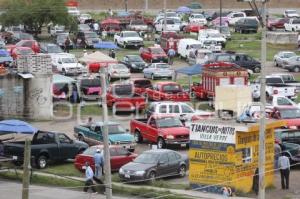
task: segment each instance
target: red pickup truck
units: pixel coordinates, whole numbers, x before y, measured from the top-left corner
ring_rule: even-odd
[[[148,88],[146,89],[146,93],[148,97],[150,100],[159,101],[176,101],[181,102],[186,101],[190,101],[190,97],[188,92],[184,92],[182,88],[178,83],[174,82],[158,82],[151,87],[153,88]]]
[[[286,122],[286,126],[287,128],[296,129],[300,129],[300,110],[298,107],[292,106],[282,106],[280,107],[274,107],[272,113],[270,113],[270,118],[273,119],[282,120]]]
[[[146,93],[146,89],[148,88],[152,88],[152,84],[150,80],[143,78],[137,78],[135,79],[131,79],[131,81],[133,85],[134,89],[134,93],[138,95],[144,95]]]
[[[146,108],[145,107],[146,105],[146,101],[145,97],[135,94],[133,88],[132,84],[125,84],[119,83],[121,84],[114,84],[109,87],[107,94],[107,103],[108,107],[111,107],[115,109],[115,111],[134,111],[136,110],[141,111]]]
[[[189,142],[189,129],[183,125],[179,118],[171,115],[154,115],[149,117],[149,119],[135,119],[131,120],[130,125],[130,129],[134,136],[136,142],[139,143],[146,139],[151,142],[156,143],[158,148],[164,148],[168,145],[174,144],[183,146],[187,146]]]
[[[168,57],[164,50],[160,47],[150,47],[143,49],[143,51],[141,53],[141,57],[142,57],[144,61],[152,63],[163,62],[167,63],[168,61]]]

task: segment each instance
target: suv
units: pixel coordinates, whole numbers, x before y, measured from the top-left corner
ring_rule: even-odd
[[[216,53],[209,62],[228,62],[233,63],[239,65],[239,66],[249,70],[252,72],[257,73],[259,73],[261,69],[261,63],[248,55],[240,53]]]
[[[289,142],[291,143],[300,144],[300,130],[298,129],[299,130],[291,129],[279,129],[275,131],[275,138],[280,141],[283,142]]]
[[[258,29],[258,21],[256,19],[248,18],[243,18],[239,20],[235,23],[235,32],[244,33],[248,33],[252,32],[257,33]]]
[[[89,31],[79,31],[77,34],[76,38],[75,43],[78,47],[87,48],[94,48],[94,44],[98,44],[100,41],[99,37],[98,36],[95,32]]]

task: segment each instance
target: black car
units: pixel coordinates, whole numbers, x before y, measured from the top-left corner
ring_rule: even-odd
[[[74,44],[72,40],[70,38],[69,33],[58,33],[55,40],[55,43],[63,49],[65,48],[65,42],[68,37],[70,40],[70,42],[69,49],[73,49],[74,48]]]
[[[146,62],[138,55],[126,55],[123,59],[122,63],[125,65],[129,68],[131,72],[139,72],[143,71],[143,70],[146,66]]]
[[[60,46],[57,45],[52,43],[40,43],[40,52],[43,53],[47,53],[45,54],[52,53],[63,53],[63,51]]]
[[[258,29],[258,21],[256,19],[252,18],[243,18],[239,20],[235,23],[235,32],[244,33],[248,33],[252,32],[257,33]]]
[[[282,149],[282,153],[286,154],[287,156],[290,160],[291,164],[295,163],[300,162],[300,145],[298,144],[286,142],[282,142],[281,144],[280,142],[280,145]]]
[[[172,150],[166,149],[158,149],[146,151],[141,154],[132,162],[128,163],[120,168],[119,175],[122,180],[133,182],[148,181],[152,182],[159,178],[174,176],[184,177],[188,168],[188,157],[177,152]]]
[[[275,136],[278,141],[283,142],[287,142],[291,143],[300,144],[300,130],[294,129],[280,129],[276,130]]]
[[[100,40],[98,36],[95,32],[89,31],[79,31],[76,36],[75,42],[77,47],[84,48],[94,48],[94,44],[96,44],[100,42]]]
[[[214,62],[227,62],[234,63],[244,68],[252,71],[255,73],[259,73],[261,69],[261,63],[250,56],[242,53],[215,53],[213,57],[208,61],[209,63]]]

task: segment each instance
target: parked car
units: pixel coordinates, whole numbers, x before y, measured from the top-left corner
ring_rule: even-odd
[[[78,93],[79,95],[80,100],[99,100],[101,97],[101,92],[102,94],[101,87],[101,82],[100,78],[97,77],[92,75],[82,75],[77,78],[77,87],[79,91]]]
[[[55,39],[55,43],[63,49],[65,49],[65,42],[68,37],[70,41],[69,49],[73,49],[74,47],[74,43],[71,38],[70,39],[69,33],[61,33],[57,34],[57,35]]]
[[[270,75],[271,76],[273,76],[273,79],[275,75],[276,81],[277,82],[278,82],[282,84],[287,84],[285,85],[293,86],[297,88],[297,92],[299,92],[300,90],[300,82],[296,80],[293,74],[289,73],[275,73]]]
[[[134,31],[148,31],[148,26],[143,20],[139,19],[135,20],[131,20],[129,26],[128,24],[128,29]]]
[[[108,81],[109,79],[110,81],[116,79],[126,79],[130,78],[130,74],[131,75],[129,70],[124,64],[118,63],[120,64],[109,64],[107,68],[108,77]]]
[[[205,64],[208,60],[212,59],[213,53],[211,50],[205,49],[196,49],[198,50],[190,51],[189,55],[187,59],[187,61],[190,65],[199,64]]]
[[[51,26],[50,29],[50,35],[53,37],[57,36],[57,34],[62,33],[66,32],[65,31],[65,26],[61,25],[54,25],[56,26]]]
[[[141,38],[139,34],[135,31],[123,31],[120,33],[116,33],[114,36],[114,42],[118,45],[123,47],[124,48],[130,47],[134,47],[138,48],[142,46],[144,46],[143,38]]]
[[[142,78],[133,78],[135,79],[131,79],[131,82],[133,86],[134,92],[134,93],[142,96],[146,94],[145,93],[147,88],[151,88],[152,86],[152,82],[150,80]]]
[[[165,19],[163,18],[160,19],[154,24],[155,28],[156,33],[157,32],[168,31],[172,31],[179,32],[181,28],[181,23],[179,19],[171,18],[166,18],[166,23],[165,23]],[[165,25],[166,24],[166,27],[164,27]]]
[[[119,173],[120,178],[125,181],[147,181],[154,182],[158,178],[174,176],[178,176],[183,177],[185,176],[188,169],[188,160],[187,156],[181,154],[175,151],[163,149],[165,150],[154,150],[146,151],[139,155],[136,159],[120,168]]]
[[[286,127],[289,128],[294,129],[298,129],[300,126],[300,110],[298,107],[290,106],[281,106],[279,107],[275,107],[274,106],[273,111],[270,115],[270,118],[280,120],[282,120],[286,122]]]
[[[133,152],[135,148],[136,143],[134,141],[134,137],[125,130],[123,128],[119,123],[115,122],[109,121],[107,125],[108,127],[108,139],[111,145],[119,145]],[[83,141],[93,144],[103,144],[103,126],[104,126],[103,122],[97,122],[90,125],[86,124],[80,125],[74,127],[74,136],[80,140]]]
[[[39,53],[40,51],[40,47],[38,42],[34,40],[23,40],[19,41],[18,43],[16,43],[15,47],[27,47],[31,48],[34,52],[35,53]]]
[[[143,71],[146,66],[147,66],[145,61],[138,55],[128,55],[124,56],[123,60],[124,61],[120,62],[127,66],[130,70],[132,72],[139,72]]]
[[[57,45],[52,43],[40,43],[40,52],[43,53],[49,54],[56,53],[63,53],[63,51],[60,47],[60,46]]]
[[[156,62],[168,62],[168,57],[167,55],[161,47],[147,47],[149,48],[144,48],[142,52],[141,53],[141,57],[147,62],[153,63]]]
[[[184,32],[189,33],[197,33],[201,30],[206,28],[206,26],[201,25],[203,24],[194,23],[195,22],[191,23],[185,26],[183,30]]]
[[[230,28],[227,26],[220,26],[216,25],[216,26],[211,27],[216,30],[219,30],[220,33],[224,35],[226,40],[231,40],[231,35]]]
[[[87,13],[83,14],[79,14],[81,15],[78,17],[79,22],[83,24],[87,21],[91,20],[92,18],[93,17],[89,14],[85,14]]]
[[[274,61],[274,65],[277,67],[283,67],[283,62],[286,61],[290,58],[296,56],[296,53],[291,51],[280,51],[276,54],[275,54],[273,59]]]
[[[31,55],[35,54],[33,50],[31,48],[27,47],[16,47],[12,50],[11,55],[14,60],[15,60],[21,56]]]
[[[282,142],[280,145],[282,149],[283,147],[283,153],[285,153],[289,159],[290,161],[290,163],[293,167],[293,164],[298,163],[300,162],[300,145],[298,144],[287,142]]]
[[[279,29],[283,29],[285,28],[284,25],[286,23],[289,21],[289,18],[268,18],[267,27],[269,31],[271,31]]]
[[[75,41],[77,47],[82,48],[94,48],[94,45],[99,43],[100,41],[100,39],[96,33],[91,31],[79,31],[77,34]]]
[[[174,82],[158,82],[154,84],[152,88],[150,88],[146,89],[146,94],[147,92],[148,99],[155,101],[175,101],[177,102],[190,101],[190,98],[189,93],[185,92],[181,86],[178,83]]]
[[[73,140],[63,133],[50,132],[44,131],[38,131],[33,137],[31,143],[31,156],[36,164],[38,168],[42,169],[48,166],[48,163],[53,162],[62,162],[68,159],[73,159],[77,154],[81,153],[88,148],[87,144],[82,142]],[[8,156],[15,156],[16,160],[15,161],[19,164],[23,162],[24,150],[24,141],[17,142],[8,142],[4,144],[4,154]]]
[[[284,24],[285,30],[286,31],[291,31],[293,32],[300,31],[300,19],[296,18],[290,18],[288,22]]]
[[[224,48],[226,45],[226,39],[224,35],[219,32],[219,30],[211,29],[207,29],[205,30],[201,30],[198,35],[198,39],[202,44],[205,41],[209,40],[210,41],[214,40],[215,41],[219,44]]]
[[[200,41],[202,45],[203,50],[204,49],[206,49],[212,52],[217,53],[222,51],[222,44],[217,42],[216,40],[209,38],[204,38]],[[201,49],[196,50],[199,51],[201,51]]]
[[[161,78],[165,78],[172,79],[173,75],[174,75],[174,71],[169,64],[163,63],[153,63],[143,70],[144,76],[146,78],[151,78],[152,80]]]
[[[285,10],[283,16],[289,18],[299,17],[299,15],[296,10]]]
[[[299,144],[300,146],[300,133],[299,129],[276,129],[275,132],[275,138],[280,142],[278,143],[286,142],[290,143]]]
[[[79,74],[87,72],[87,68],[80,63],[78,61],[75,56],[76,55],[65,53],[61,53],[59,54],[54,54],[51,56],[52,60],[52,64],[53,66],[56,70],[64,75],[70,75]]]
[[[91,27],[87,24],[79,24],[78,27],[78,31],[83,32],[85,32],[92,31]]]
[[[109,146],[110,156],[110,160],[111,170],[113,171],[117,171],[124,165],[134,160],[137,156],[137,154],[129,152],[128,150],[123,147],[116,145],[111,145]],[[92,146],[85,150],[82,154],[78,154],[75,158],[74,164],[75,168],[79,170],[80,171],[84,171],[86,168],[85,163],[88,162],[92,169],[95,170],[94,158],[95,152],[96,154],[97,149],[100,149],[100,153],[104,154],[103,147],[105,146],[101,145],[95,145],[97,146]]]
[[[5,66],[7,67],[11,66],[13,62],[13,58],[12,57],[7,50],[3,49],[0,49],[0,64]]]
[[[244,33],[248,33],[252,32],[257,33],[258,29],[258,21],[256,19],[248,18],[243,18],[239,20],[235,23],[235,24],[234,28],[235,32]]]
[[[145,97],[142,96],[135,93],[134,89],[132,84],[124,82],[121,83],[118,83],[112,84],[109,88],[107,92],[107,97],[106,95],[107,103],[108,107],[111,107],[115,112],[120,111],[141,111],[145,109],[146,105],[146,101]]]
[[[182,58],[183,58],[187,59],[189,55],[190,52],[195,50],[197,49],[201,49],[202,47],[202,43],[200,41],[193,39],[187,38],[189,39],[183,39],[179,40],[178,45],[178,55]]]
[[[300,72],[300,56],[292,56],[288,58],[284,60],[283,59],[282,68],[286,69],[291,72]]]
[[[201,25],[207,25],[207,21],[205,17],[204,16],[204,15],[196,13],[192,13],[189,18],[189,22],[192,23],[197,23]]]

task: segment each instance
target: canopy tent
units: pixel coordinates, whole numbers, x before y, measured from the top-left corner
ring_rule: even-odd
[[[33,134],[37,132],[38,130],[29,124],[23,121],[17,120],[2,120],[4,121],[0,121],[0,135],[3,135],[11,133],[32,134]]]
[[[76,80],[70,77],[69,77],[62,75],[58,74],[54,74],[53,77],[53,84],[58,84],[65,83],[69,84],[76,83]]]
[[[119,62],[117,60],[112,58],[105,54],[98,51],[97,51],[93,53],[92,53],[80,58],[79,59],[80,62],[89,63],[104,63],[102,62],[111,63],[115,63]]]
[[[175,82],[177,78],[177,75],[178,73],[183,74],[189,76],[189,88],[191,88],[192,80],[192,76],[194,75],[198,75],[202,73],[203,65],[197,64],[195,64],[195,65],[182,68],[175,70]]]
[[[176,12],[178,13],[182,13],[189,14],[192,12],[192,9],[185,6],[183,6],[178,8],[177,8]]]
[[[96,44],[94,44],[94,48],[97,49],[119,49],[117,45],[113,42],[109,42],[105,41],[106,42],[100,42]]]

